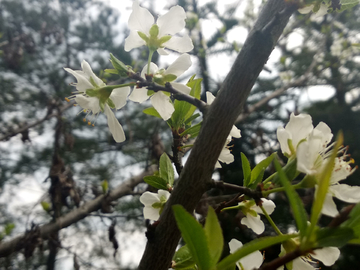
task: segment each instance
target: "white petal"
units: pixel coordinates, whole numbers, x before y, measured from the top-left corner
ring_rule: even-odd
[[[351,167],[347,162],[340,158],[336,158],[335,161],[334,168],[331,177],[330,183],[332,184],[336,184],[340,181],[345,179],[353,172]]]
[[[94,114],[100,113],[101,109],[99,104],[99,100],[95,97],[86,97],[81,95],[77,95],[75,98],[76,103],[81,107],[84,109],[89,110]]]
[[[177,58],[166,70],[164,73],[165,74],[172,74],[177,76],[178,77],[184,73],[184,72],[190,68],[192,64],[190,55],[186,54],[183,54]]]
[[[90,77],[94,80],[97,85],[98,86],[100,87],[105,86],[105,83],[99,78],[95,75],[90,66],[88,62],[84,60],[83,60],[81,65],[82,69],[87,76],[87,77],[90,81]]]
[[[128,96],[130,92],[130,88],[128,85],[127,87],[117,88],[113,90],[110,96],[110,98],[113,102],[115,104],[115,108],[118,109],[123,108],[121,107],[125,106],[127,100],[127,96]]]
[[[322,3],[320,6],[319,10],[316,12],[315,18],[323,16],[326,14],[327,14],[328,7],[327,5]]]
[[[220,165],[219,161],[216,161],[215,168],[222,168],[221,163]]]
[[[114,114],[110,108],[106,103],[104,107],[104,112],[107,117],[109,129],[115,141],[118,143],[125,141],[125,135],[122,127],[118,121]]]
[[[307,14],[311,12],[314,6],[315,5],[310,5],[303,8],[299,9],[298,8],[298,12],[302,14]]]
[[[160,199],[160,197],[164,197],[166,198],[166,202],[170,196],[170,193],[166,190],[158,190],[158,195]]]
[[[280,126],[277,130],[277,138],[280,144],[280,147],[282,151],[282,153],[286,154],[290,156],[291,154],[291,152],[288,144],[288,140],[292,138],[291,134],[285,128],[281,127]]]
[[[151,98],[151,102],[153,106],[157,111],[160,115],[165,121],[169,119],[174,111],[175,110],[173,105],[171,102],[169,97],[161,92],[156,92]]]
[[[183,37],[172,36],[171,39],[163,44],[164,47],[167,48],[183,53],[191,51],[194,47],[191,39],[188,35],[184,35]]]
[[[140,196],[140,202],[146,206],[150,206],[157,202],[160,202],[158,194],[147,191]]]
[[[160,216],[159,212],[160,210],[161,209],[156,209],[150,206],[145,206],[143,210],[143,214],[145,219],[156,220],[158,220]]]
[[[276,206],[273,201],[263,198],[261,199],[262,203],[262,207],[263,206],[265,210],[269,215],[272,214]],[[260,214],[264,214],[263,213],[260,207],[256,205],[250,208]]]
[[[230,253],[232,254],[237,251],[237,250],[243,246],[242,242],[238,240],[233,238],[229,243]]]
[[[322,144],[325,145],[329,144],[333,136],[333,135],[329,126],[323,122],[321,122],[313,129],[320,131],[322,134]]]
[[[242,224],[253,230],[256,234],[260,234],[264,232],[265,227],[263,222],[261,220],[259,215],[258,215],[255,217],[249,214],[241,220],[241,224]]]
[[[151,62],[150,65],[149,74],[155,74],[159,69],[157,65],[155,63]],[[147,70],[148,64],[146,64],[142,70],[141,75],[144,79],[145,78],[145,74],[147,74]]]
[[[139,6],[139,4],[137,0],[133,2],[132,8],[132,12],[130,15],[128,23],[128,27],[132,30],[138,30],[142,32],[147,35],[148,35],[150,29],[154,23],[154,18],[150,12],[146,9]]]
[[[338,248],[334,247],[327,247],[325,248],[313,250],[314,254],[310,255],[316,259],[321,261],[324,265],[329,266],[333,265],[339,257],[340,255],[340,251]]]
[[[263,256],[260,251],[256,251],[244,257],[239,261],[244,269],[248,270],[257,269],[262,265],[263,261]]]
[[[93,89],[94,87],[90,82],[86,76],[86,74],[81,71],[75,71],[69,68],[65,68],[63,69],[73,75],[76,79],[77,81],[76,85],[76,89],[81,92],[85,92],[88,89]]]
[[[206,96],[207,104],[210,104],[208,105],[212,104],[213,100],[214,102],[215,97],[212,93],[208,91],[207,93],[206,91]]]
[[[322,210],[321,211],[322,214],[332,217],[334,217],[339,214],[337,207],[335,203],[331,194],[329,193],[327,193],[325,199]]]
[[[131,30],[129,36],[125,39],[124,50],[127,52],[135,48],[142,47],[140,46],[146,45],[146,42],[138,35],[137,31]]]
[[[186,94],[190,94],[191,90],[191,88],[183,84],[174,82],[171,82],[172,87],[177,90]]]
[[[314,267],[308,263],[306,262],[301,258],[295,258],[297,259],[293,260],[293,266],[292,270],[314,270]]]
[[[296,154],[297,158],[297,170],[304,173],[312,175],[316,174],[320,168],[322,162],[315,162],[321,160],[322,158],[319,154],[319,153],[323,148],[321,142],[321,138],[317,137],[309,137],[308,141],[306,141],[302,143],[298,146]]]
[[[230,135],[235,138],[241,138],[241,133],[240,129],[238,129],[234,124],[230,132]]]
[[[218,160],[224,163],[229,164],[233,162],[234,162],[234,156],[233,156],[228,148],[223,148],[219,156]]]
[[[160,55],[169,55],[170,53],[166,50],[162,48],[158,48],[157,51],[159,54]]]
[[[329,187],[329,191],[337,198],[343,201],[350,203],[356,203],[360,202],[360,186],[350,186],[346,184],[338,184]]]
[[[162,37],[166,35],[173,35],[179,32],[183,29],[184,29],[185,25],[186,14],[183,8],[179,6],[174,6],[165,14],[159,17],[157,21],[157,25],[159,26],[159,37]]]
[[[148,89],[144,87],[142,88],[138,88],[134,87],[134,89],[129,97],[130,100],[136,102],[141,103],[148,99],[149,97],[147,93],[148,93]]]
[[[308,136],[313,129],[312,120],[311,116],[307,114],[300,114],[296,116],[295,116],[293,112],[290,116],[290,120],[288,124],[284,127],[291,135],[292,143],[295,149],[297,148],[299,142]]]

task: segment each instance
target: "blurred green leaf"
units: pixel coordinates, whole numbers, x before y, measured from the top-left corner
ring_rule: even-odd
[[[250,164],[247,158],[244,153],[241,153],[241,157],[243,173],[244,177],[244,186],[247,187],[249,186],[251,177],[251,169]]]
[[[211,260],[211,265],[216,265],[220,258],[222,253],[224,243],[222,231],[216,214],[213,208],[209,206],[204,228],[207,238],[210,255],[212,262]]]
[[[175,253],[172,260],[173,260],[173,267],[174,269],[183,270],[188,269],[194,266],[195,264],[195,262],[191,255],[190,251],[187,245],[184,245],[177,251]]]
[[[171,161],[166,153],[163,153],[160,158],[159,165],[160,169],[159,170],[159,174],[161,178],[166,180],[167,184],[169,184],[172,188],[174,181],[174,172],[173,167]]]
[[[164,179],[160,177],[156,176],[145,176],[144,179],[145,182],[151,186],[158,189],[168,190],[167,181]]]
[[[249,185],[250,187],[250,184],[252,188],[255,188],[262,180],[264,173],[266,169],[271,163],[276,155],[276,153],[274,153],[268,157],[257,164],[251,172],[251,179]]]
[[[349,240],[353,239],[355,235],[354,234],[353,230],[350,228],[343,227],[340,227],[336,228],[322,228],[316,231],[316,236],[317,246],[320,247],[339,247],[339,248],[345,245]]]

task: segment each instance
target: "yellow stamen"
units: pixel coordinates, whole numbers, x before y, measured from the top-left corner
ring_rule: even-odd
[[[84,119],[83,117],[83,122],[87,122],[85,117]]]
[[[92,122],[88,121],[88,125],[91,125],[91,123]]]
[[[68,102],[70,102],[70,99],[66,97],[65,96],[65,100]]]

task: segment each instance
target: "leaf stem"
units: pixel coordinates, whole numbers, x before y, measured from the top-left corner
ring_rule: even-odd
[[[261,204],[260,207],[265,217],[266,217],[270,224],[276,232],[279,235],[283,235],[282,233],[276,225],[272,219],[268,214],[264,207]]]

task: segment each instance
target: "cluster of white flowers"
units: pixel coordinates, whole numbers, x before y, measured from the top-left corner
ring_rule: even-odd
[[[297,170],[308,175],[319,176],[326,166],[333,149],[334,144],[330,144],[333,135],[329,127],[325,123],[321,122],[314,128],[312,124],[312,119],[310,115],[306,114],[300,114],[296,116],[292,113],[288,124],[284,128],[280,126],[277,130],[277,137],[283,154],[288,157],[297,159]],[[360,202],[360,187],[356,186],[350,186],[346,184],[339,184],[339,181],[346,179],[355,170],[349,165],[354,162],[346,153],[346,148],[338,150],[342,155],[336,158],[330,181],[330,185],[322,211],[323,214],[334,217],[339,213],[332,198],[335,197],[348,203],[356,203]]]

